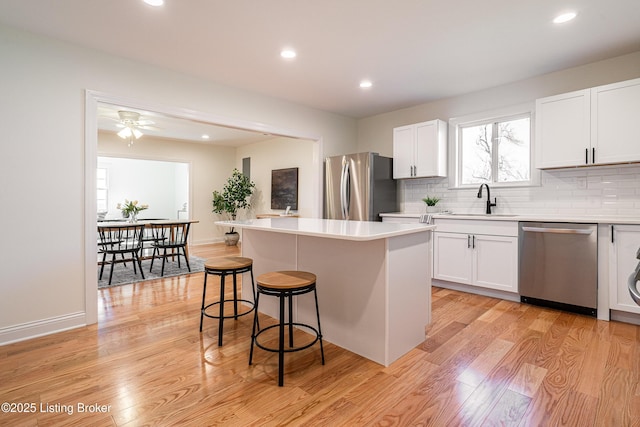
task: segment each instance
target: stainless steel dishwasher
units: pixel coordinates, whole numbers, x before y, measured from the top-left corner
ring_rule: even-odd
[[[593,224],[561,223],[550,222],[519,222],[519,291],[522,302],[539,305],[595,316],[597,312],[597,226]]]

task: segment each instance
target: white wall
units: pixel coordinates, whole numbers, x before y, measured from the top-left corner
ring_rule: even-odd
[[[0,145],[0,223],[10,224],[20,217],[20,226],[4,228],[3,240],[13,243],[0,248],[0,344],[83,324],[94,320],[97,303],[91,283],[85,284],[85,272],[92,261],[85,258],[90,251],[85,233],[85,185],[96,185],[85,181],[85,92],[89,90],[150,104],[172,106],[216,116],[259,123],[321,138],[322,156],[354,151],[356,146],[356,124],[353,119],[316,110],[284,101],[213,83],[171,71],[51,40],[0,25],[0,49],[2,53],[0,110],[2,138]],[[212,171],[212,175],[228,173]]]
[[[252,197],[252,214],[282,212],[282,210],[277,211],[271,210],[271,170],[298,167],[298,214],[303,217],[317,217],[317,203],[315,191],[317,176],[317,159],[315,159],[313,141],[287,138],[276,138],[271,140],[245,146],[238,148],[237,158],[240,165],[243,158],[251,157],[251,180],[256,183],[256,191]]]
[[[377,151],[383,154],[392,155],[392,127],[440,118],[447,121],[452,118],[534,101],[535,99],[557,94],[640,77],[640,51],[632,54],[573,68],[486,90],[387,113],[360,120],[358,124],[358,151]],[[528,213],[557,214],[600,214],[637,217],[640,210],[640,166],[608,166],[600,167],[547,171],[542,171],[540,186],[521,188],[494,188],[490,194],[498,198],[498,205],[493,211],[497,213],[521,214]],[[439,207],[457,212],[484,212],[484,202],[476,197],[477,189],[450,190],[448,178],[400,180],[399,185],[402,212],[424,212],[425,207],[421,199],[427,195],[442,198]]]
[[[149,218],[160,219],[177,219],[178,211],[188,200],[188,193],[189,184],[188,173],[183,173],[184,169],[188,170],[188,164],[164,161],[118,157],[98,157],[98,167],[106,169],[108,177],[108,209],[105,219],[123,219],[121,210],[117,209],[117,205],[127,200],[136,201],[141,205],[148,205],[148,209],[141,211],[138,216],[141,219]]]

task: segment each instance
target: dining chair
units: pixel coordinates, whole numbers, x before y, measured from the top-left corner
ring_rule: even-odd
[[[164,276],[165,265],[167,258],[173,258],[177,256],[178,268],[181,268],[180,260],[180,256],[184,257],[188,271],[190,272],[189,258],[187,248],[188,236],[190,228],[190,222],[176,221],[177,222],[159,223],[154,223],[148,224],[152,231],[153,239],[151,245],[153,252],[151,259],[150,272],[152,271],[155,258],[162,258],[161,276]]]
[[[102,259],[99,279],[102,279],[105,264],[111,264],[109,276],[109,285],[111,285],[115,263],[122,263],[126,266],[126,261],[131,261],[136,275],[138,267],[143,280],[144,276],[141,264],[140,257],[143,242],[144,224],[125,224],[127,225],[98,226],[99,243],[99,253],[102,253]],[[110,260],[106,260],[108,256],[112,256]]]

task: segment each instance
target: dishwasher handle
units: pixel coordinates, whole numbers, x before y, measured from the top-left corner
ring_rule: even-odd
[[[523,226],[522,229],[523,231],[532,232],[545,233],[568,234],[575,234],[588,235],[592,234],[593,230],[589,229],[576,229],[560,228],[538,227]]]

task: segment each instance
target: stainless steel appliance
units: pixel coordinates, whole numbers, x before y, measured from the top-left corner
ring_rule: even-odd
[[[519,222],[519,291],[522,302],[546,306],[593,316],[597,315],[597,228],[595,224],[555,223],[543,222]]]
[[[380,156],[376,153],[359,153],[325,158],[325,192],[324,217],[328,219],[346,219],[364,221],[381,221],[379,214],[385,212],[396,212],[398,208],[396,182],[393,178],[393,164],[391,158]]]
[[[637,284],[640,280],[640,261],[634,271],[630,276],[628,282],[628,287],[630,295],[636,304],[640,305],[640,291]],[[636,254],[636,258],[640,260],[640,247]]]

